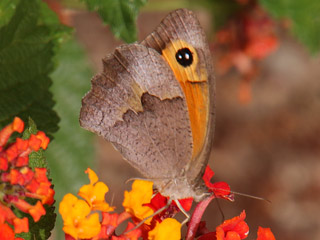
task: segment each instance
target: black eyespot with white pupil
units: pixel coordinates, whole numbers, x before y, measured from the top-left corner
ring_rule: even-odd
[[[187,48],[182,48],[178,50],[175,56],[178,63],[184,67],[186,67],[190,66],[193,62],[193,56],[191,51]]]

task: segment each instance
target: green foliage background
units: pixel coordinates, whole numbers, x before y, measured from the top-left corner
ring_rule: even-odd
[[[320,46],[320,6],[320,2],[317,0],[260,0],[261,3],[265,8],[273,16],[277,19],[286,19],[290,21],[291,25],[291,30],[294,35],[308,48],[310,52],[314,54],[319,52]]]
[[[136,41],[137,37],[136,23],[136,19],[139,11],[139,8],[143,6],[148,0],[107,0],[103,1],[95,0],[81,0],[86,2],[89,10],[98,12],[99,16],[101,17],[105,24],[108,24],[110,26],[111,30],[116,37],[122,39],[126,42],[130,43]]]
[[[92,134],[80,128],[78,118],[81,105],[81,99],[90,87],[90,81],[92,74],[88,64],[86,56],[83,50],[80,46],[73,38],[63,44],[56,57],[60,63],[58,67],[52,74],[53,83],[52,90],[56,104],[54,108],[59,115],[61,119],[59,124],[60,130],[54,135],[55,139],[50,144],[50,146],[46,152],[46,156],[49,161],[49,166],[51,170],[51,176],[55,186],[56,196],[55,198],[58,204],[65,194],[69,192],[76,194],[80,186],[84,184],[88,184],[88,178],[84,172],[88,167],[95,168],[93,160],[94,158],[93,153]],[[58,214],[56,229],[57,239],[64,239],[61,234],[62,224],[61,216]],[[57,203],[56,207],[59,207]]]
[[[49,88],[52,82],[48,74],[53,71],[55,65],[52,59],[55,53],[54,50],[59,38],[68,30],[59,24],[59,22],[53,23],[46,22],[40,15],[47,15],[49,20],[53,14],[44,4],[40,4],[36,1],[22,1],[16,7],[16,9],[10,20],[7,18],[0,22],[8,24],[2,26],[0,30],[0,93],[1,97],[0,106],[0,125],[3,126],[12,120],[14,116],[19,116],[26,121],[29,116],[36,122],[39,129],[44,131],[49,135],[58,130],[57,124],[59,120],[58,116],[52,109],[54,102]],[[11,6],[14,4],[9,2],[7,6]],[[9,15],[13,14],[9,10]]]
[[[82,97],[89,88],[90,84],[91,72],[86,61],[86,57],[83,51],[73,38],[71,29],[61,25],[56,16],[42,1],[35,0],[27,1],[1,1],[1,21],[2,27],[0,31],[0,93],[2,97],[0,103],[0,123],[1,127],[12,121],[14,116],[20,116],[27,124],[29,116],[33,119],[39,130],[43,130],[54,139],[49,145],[48,149],[45,153],[48,163],[44,159],[43,152],[32,153],[30,157],[30,165],[35,166],[44,166],[48,164],[56,193],[55,199],[58,204],[65,193],[71,192],[76,193],[79,186],[88,182],[83,171],[88,167],[93,167],[93,148],[91,143],[91,134],[81,129],[78,122],[78,116]],[[26,239],[47,239],[55,223],[54,208],[47,208],[48,214],[35,224],[30,218],[30,232],[26,234],[19,235]],[[61,231],[62,227],[60,215],[56,227],[61,230],[56,233],[58,239],[62,239]],[[59,208],[56,203],[56,212]]]

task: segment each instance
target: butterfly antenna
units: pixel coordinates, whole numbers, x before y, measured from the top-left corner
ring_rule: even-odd
[[[231,193],[241,196],[242,196],[254,199],[259,200],[265,201],[269,203],[273,203],[271,201],[265,198],[251,195],[243,193],[232,191],[231,192]]]
[[[137,180],[149,181],[153,181],[148,179],[135,177],[136,178],[129,178],[129,179],[125,181],[125,185],[126,184],[132,181]]]
[[[272,203],[271,201],[265,198],[251,195],[247,194],[234,191],[230,191],[230,193],[234,193],[233,194],[246,197],[258,200],[267,201],[268,203]],[[221,188],[213,188],[216,190],[220,190],[225,191],[225,189]]]
[[[114,192],[112,195],[111,202],[110,203],[112,207],[113,205],[115,196]]]
[[[271,201],[267,199],[260,197],[255,196],[247,194],[234,191],[230,191],[230,193],[237,195],[246,197],[258,200],[267,201],[269,203],[271,203]],[[225,216],[222,209],[221,205],[217,197],[216,196],[215,200],[217,204],[219,210],[222,216],[222,222],[224,222],[225,218]],[[215,188],[217,190],[223,190],[225,189]],[[216,195],[214,192],[213,195]]]

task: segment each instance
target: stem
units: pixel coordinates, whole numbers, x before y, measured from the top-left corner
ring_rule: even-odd
[[[194,211],[191,217],[188,227],[186,238],[186,240],[192,240],[194,239],[202,217],[206,209],[209,204],[215,197],[215,195],[213,195],[211,196],[200,202],[199,202]]]

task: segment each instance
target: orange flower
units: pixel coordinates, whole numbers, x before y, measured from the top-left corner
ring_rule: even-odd
[[[90,207],[94,210],[99,210],[105,212],[113,211],[114,209],[115,208],[109,206],[109,205],[105,200],[105,195],[109,190],[107,186],[102,182],[98,182],[98,178],[94,171],[92,171],[89,167],[85,172],[89,175],[90,184],[82,186],[79,191],[78,195],[85,199]]]
[[[126,191],[125,190],[124,197],[123,206],[127,212],[128,212],[132,215],[141,220],[147,217],[152,215],[154,211],[149,207],[143,205],[150,203],[153,193],[153,188],[152,190],[153,183],[149,181],[137,180],[135,180],[132,185],[132,189],[130,192]],[[145,221],[146,224],[150,224],[152,218],[150,218]]]
[[[86,239],[91,238],[99,234],[101,227],[99,220],[99,213],[91,213],[91,209],[87,202],[83,200],[78,199],[78,198],[71,194],[66,194],[61,202],[59,206],[59,212],[62,217],[64,222],[63,231],[67,234],[71,235],[75,239]]]
[[[161,222],[162,223],[157,223],[156,227],[151,231],[149,232],[148,237],[149,240],[169,240],[167,239],[174,240],[180,240],[181,238],[181,223],[179,223],[176,219],[170,218],[166,218],[166,219]]]
[[[249,227],[248,226],[244,220],[246,216],[245,211],[244,211],[240,214],[241,215],[225,221],[220,225],[216,228],[216,236],[217,240],[236,240],[245,239],[248,235],[249,231]]]
[[[86,200],[79,199],[71,194],[65,195],[59,206],[59,211],[63,219],[64,223],[63,231],[67,234],[71,236],[75,239],[100,239],[96,237],[102,236],[106,236],[104,231],[102,234],[101,231],[102,227],[99,218],[99,213],[95,212],[94,213],[91,211],[103,211],[103,213],[107,211],[113,211],[114,208],[109,206],[104,199],[106,192],[108,192],[108,188],[103,182],[98,182],[98,178],[94,171],[89,168],[85,171],[89,174],[90,184],[81,187],[78,194]]]

